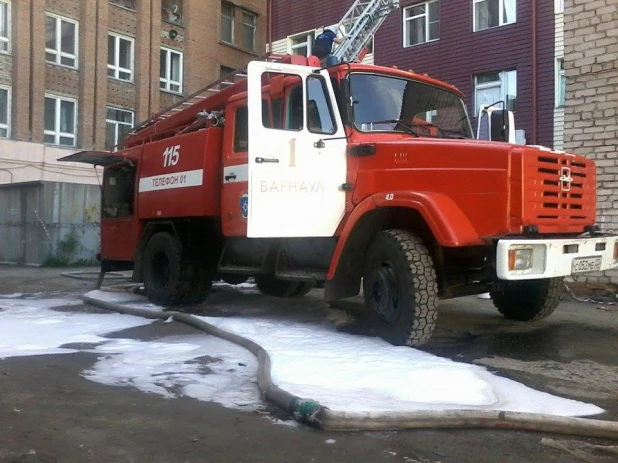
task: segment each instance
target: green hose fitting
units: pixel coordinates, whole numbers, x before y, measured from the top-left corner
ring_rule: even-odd
[[[317,418],[317,416],[322,407],[317,401],[296,398],[291,404],[291,412],[295,419],[300,422],[314,427],[319,425]]]

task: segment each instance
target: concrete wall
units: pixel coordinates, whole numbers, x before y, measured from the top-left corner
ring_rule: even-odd
[[[59,264],[68,264],[80,262],[92,262],[99,251],[100,191],[99,186],[91,185],[50,182],[28,182],[11,185],[0,185],[0,262],[37,265],[54,263]]]
[[[0,138],[0,185],[4,184],[37,181],[64,182],[98,185],[97,171],[90,165],[79,163],[58,162],[57,159],[77,151],[73,149],[65,149],[36,143],[22,142]],[[102,169],[97,168],[99,179],[102,175]]]
[[[595,160],[597,165],[598,197],[597,221],[604,230],[618,230],[618,17],[618,0],[567,0],[565,5],[564,24],[564,49],[567,84],[565,112],[564,146],[567,151],[584,155]],[[594,281],[602,283],[618,281],[618,271],[605,274],[592,274],[586,277],[588,281]]]

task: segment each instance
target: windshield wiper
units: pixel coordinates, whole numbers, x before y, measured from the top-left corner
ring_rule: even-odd
[[[397,124],[401,126],[409,133],[417,137],[421,137],[420,136],[412,127],[407,124],[401,119],[391,119],[387,120],[381,120],[368,122],[371,124],[388,123]]]

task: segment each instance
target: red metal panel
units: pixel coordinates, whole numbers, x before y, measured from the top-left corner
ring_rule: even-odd
[[[215,216],[219,214],[220,207],[222,128],[211,128],[144,145],[144,147],[138,184],[139,219],[154,219],[184,217]],[[170,165],[166,165],[166,158],[170,158],[174,152],[179,153],[177,163]],[[165,156],[166,150],[171,150]]]

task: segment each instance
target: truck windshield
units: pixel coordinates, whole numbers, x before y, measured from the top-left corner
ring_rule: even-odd
[[[359,131],[393,131],[404,132],[419,136],[430,136],[442,138],[474,138],[464,102],[458,95],[442,88],[412,80],[377,74],[352,73],[350,77],[350,85],[352,97],[354,125]]]

